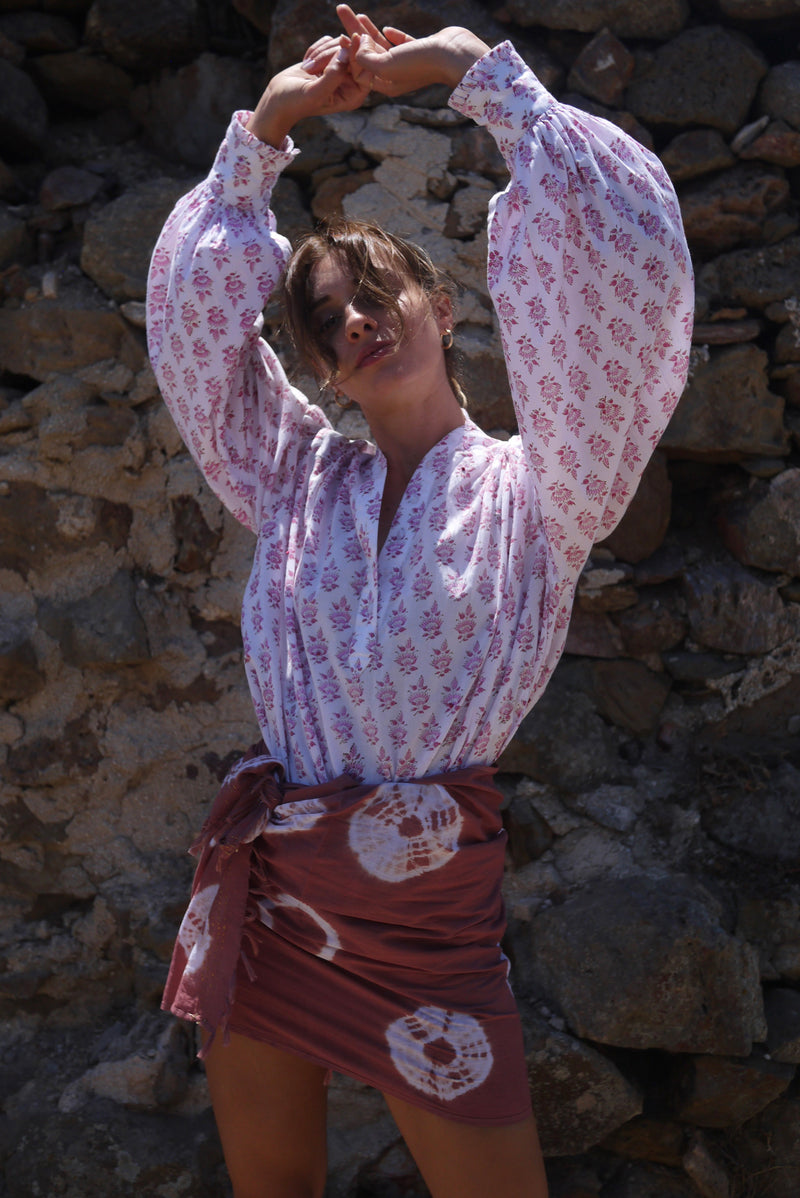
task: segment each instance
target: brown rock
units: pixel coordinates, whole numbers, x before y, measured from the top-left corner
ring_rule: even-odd
[[[596,1050],[565,1034],[542,1028],[526,1058],[532,1099],[543,1153],[547,1156],[565,1156],[584,1152],[598,1143],[614,1129],[641,1112],[642,1099],[640,1093],[623,1076],[611,1061]]]
[[[768,1026],[767,1047],[772,1060],[795,1065],[800,1064],[800,992],[778,987],[765,990],[765,1012]]]
[[[646,735],[654,730],[671,687],[671,681],[667,675],[655,673],[639,662],[622,660],[618,661],[599,661],[592,664],[595,699],[599,713],[618,726],[639,735]]]
[[[774,360],[779,363],[791,363],[800,361],[800,321],[796,320],[786,323],[780,331],[776,340],[774,350]]]
[[[687,1058],[677,1065],[673,1077],[673,1107],[675,1116],[683,1122],[703,1127],[722,1128],[737,1126],[752,1118],[785,1092],[794,1077],[794,1066],[765,1059],[757,1055],[744,1059],[738,1059],[705,1055]]]
[[[800,9],[800,3],[796,0],[719,0],[720,11],[725,15],[736,20],[745,20],[754,19],[760,21],[783,17],[796,15]]]
[[[719,27],[699,26],[684,31],[658,49],[653,56],[639,59],[636,73],[626,93],[626,105],[644,124],[667,125],[706,125],[731,135],[745,121],[759,82],[768,69],[765,60],[746,38]]]
[[[78,40],[74,25],[64,17],[50,13],[27,11],[18,11],[0,14],[0,34],[4,35],[24,48],[27,54],[33,56],[46,53],[55,53],[73,50],[78,46]]]
[[[657,1165],[630,1163],[618,1172],[603,1190],[603,1198],[697,1198],[697,1190],[684,1174]]]
[[[0,56],[0,153],[31,157],[42,149],[48,122],[47,106],[38,89],[28,74]]]
[[[644,472],[633,497],[619,524],[602,543],[619,559],[635,564],[651,556],[661,544],[668,528],[670,518],[672,488],[664,455],[656,451],[651,458]]]
[[[688,4],[681,0],[589,0],[505,0],[497,15],[501,20],[515,22],[524,26],[541,25],[551,29],[573,30],[580,32],[594,32],[607,27],[620,37],[635,37],[661,39],[673,37],[682,27],[688,15]]]
[[[625,651],[629,656],[640,657],[674,648],[684,637],[688,627],[687,619],[678,611],[675,595],[667,588],[655,588],[640,598],[636,605],[616,614],[613,618],[622,638]]]
[[[668,143],[661,155],[662,162],[674,183],[683,182],[692,178],[727,168],[735,163],[736,158],[717,129],[698,129],[679,134]]]
[[[499,429],[512,430],[516,427],[516,416],[508,385],[508,378],[504,363],[495,341],[486,336],[484,330],[465,331],[458,327],[456,334],[460,380],[468,400],[469,413],[472,419],[484,429],[490,431]]]
[[[796,575],[800,573],[800,469],[793,468],[776,475],[769,483],[758,480],[753,481],[746,487],[732,493],[721,503],[718,517],[721,534],[726,545],[739,561],[746,565],[762,569]]]
[[[473,124],[458,126],[452,133],[453,150],[447,168],[453,172],[473,171],[497,179],[508,178],[508,168],[495,140],[487,130]]]
[[[46,677],[39,668],[36,653],[30,638],[32,626],[0,618],[0,697],[4,703],[16,702],[30,697],[43,687]]]
[[[762,84],[759,99],[759,104],[761,111],[776,119],[785,121],[795,129],[800,129],[800,61],[786,61],[771,68]]]
[[[703,827],[713,839],[740,854],[745,854],[762,862],[777,862],[790,866],[800,857],[800,772],[786,761],[776,771],[757,780],[758,805],[754,806],[752,792],[756,785],[752,783],[720,801],[703,814]]]
[[[163,224],[177,200],[186,190],[185,182],[162,178],[153,180],[125,193],[105,206],[86,222],[81,258],[81,269],[108,295],[119,302],[131,299],[145,299],[147,272],[152,251]]]
[[[702,1135],[694,1134],[682,1160],[683,1167],[703,1198],[731,1198],[731,1180]]]
[[[587,612],[583,607],[576,605],[572,612],[565,650],[567,653],[591,657],[612,658],[620,656],[623,651],[623,645],[618,630],[605,612]]]
[[[102,188],[105,182],[97,174],[69,165],[58,167],[45,177],[40,190],[40,201],[43,207],[49,211],[54,211],[90,203]]]
[[[698,274],[698,286],[717,304],[742,304],[750,308],[760,309],[773,302],[783,300],[793,295],[797,289],[797,279],[800,272],[800,236],[792,236],[778,244],[750,250],[733,251],[722,255],[702,268]]]
[[[131,93],[132,83],[130,76],[116,65],[92,54],[86,48],[63,53],[42,55],[32,61],[33,73],[48,103],[57,110],[65,105],[90,112],[102,112],[111,108],[125,108]]]
[[[62,604],[47,600],[39,606],[39,621],[43,629],[58,642],[65,662],[73,666],[133,665],[150,659],[150,650],[145,626],[135,602],[136,583],[129,573],[120,570],[110,582],[82,599]]]
[[[800,1098],[793,1096],[778,1100],[740,1129],[736,1136],[737,1157],[740,1166],[746,1177],[755,1180],[769,1178],[768,1198],[795,1198],[800,1191]]]
[[[774,586],[764,582],[736,563],[710,563],[690,568],[684,577],[684,589],[691,632],[694,639],[707,647],[729,653],[750,654],[766,653],[786,640],[790,631],[784,606]]]
[[[319,220],[327,217],[343,215],[342,201],[345,196],[350,194],[366,183],[374,182],[374,173],[371,169],[329,177],[315,189],[312,201],[312,214]]]
[[[790,129],[782,120],[769,123],[765,130],[738,152],[741,159],[756,159],[784,167],[792,167],[800,165],[800,133]]]
[[[583,611],[592,613],[621,611],[636,604],[638,597],[638,593],[632,585],[627,584],[597,588],[583,588],[579,587],[576,602]]]
[[[714,461],[734,461],[743,455],[756,456],[786,453],[787,439],[783,423],[783,400],[767,390],[767,355],[754,345],[736,345],[711,351],[707,360],[698,363],[660,443],[661,448],[683,457]]]
[[[7,212],[4,208],[0,208],[0,267],[27,259],[30,242],[26,222]]]
[[[685,1130],[680,1124],[657,1120],[643,1116],[639,1116],[615,1131],[602,1143],[601,1148],[620,1156],[647,1161],[672,1167],[681,1167],[685,1145]]]
[[[752,1041],[762,1039],[766,1032],[756,953],[749,945],[734,938],[720,926],[718,909],[708,893],[691,880],[674,876],[658,882],[640,876],[599,882],[557,906],[536,913],[531,923],[532,969],[538,990],[548,1004],[561,1010],[575,1034],[601,1043],[640,1049],[657,1048],[671,1052],[750,1053]]]
[[[692,335],[693,344],[718,345],[739,344],[754,340],[758,337],[763,327],[761,322],[755,319],[751,320],[695,322]]]
[[[567,82],[569,88],[580,92],[605,104],[616,106],[621,100],[625,89],[633,73],[635,59],[622,42],[607,30],[602,30],[584,48],[573,63]]]
[[[742,243],[766,240],[770,238],[770,216],[786,208],[789,201],[789,184],[777,167],[771,170],[748,164],[740,164],[708,181],[691,183],[681,191],[680,198],[686,236],[692,249],[703,255],[713,255],[729,250]]]
[[[127,71],[152,73],[160,65],[174,67],[193,58],[201,48],[199,11],[196,0],[151,0],[145,5],[132,5],[126,0],[94,0],[86,20],[85,35],[90,45],[105,54],[115,63]]]
[[[503,814],[503,821],[508,837],[508,846],[512,863],[516,869],[537,859],[550,847],[554,839],[554,834],[535,806],[530,796],[522,794],[513,798]]]

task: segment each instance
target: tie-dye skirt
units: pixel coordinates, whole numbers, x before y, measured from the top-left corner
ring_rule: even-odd
[[[486,1125],[516,1122],[531,1113],[520,1022],[507,977],[507,962],[499,947],[505,924],[500,890],[505,840],[491,768],[476,767],[419,781],[362,786],[345,777],[315,788],[283,785],[280,768],[263,753],[251,752],[227,777],[194,850],[201,853],[189,906],[178,934],[163,1006],[214,1031],[220,1026],[262,1041],[371,1084],[383,1092],[451,1118]]]

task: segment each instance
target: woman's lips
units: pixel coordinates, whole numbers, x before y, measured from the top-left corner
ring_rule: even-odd
[[[394,350],[394,342],[386,342],[375,345],[365,352],[359,359],[357,363],[357,370],[374,362],[385,356]]]

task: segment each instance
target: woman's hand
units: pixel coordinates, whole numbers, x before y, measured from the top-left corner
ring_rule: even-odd
[[[339,4],[337,14],[350,37],[350,69],[355,81],[369,79],[372,90],[395,96],[438,82],[454,89],[472,65],[489,50],[489,46],[467,29],[460,27],[448,27],[429,37],[416,39],[388,25],[381,32],[368,17],[362,14],[356,15],[348,5]]]
[[[271,79],[247,125],[247,129],[269,145],[280,148],[286,136],[297,122],[306,117],[356,109],[362,104],[370,89],[368,72],[359,71],[361,78],[357,80],[350,68],[350,38],[323,38],[312,47],[303,63],[289,67]],[[309,59],[309,55],[317,46],[321,46],[320,56]]]

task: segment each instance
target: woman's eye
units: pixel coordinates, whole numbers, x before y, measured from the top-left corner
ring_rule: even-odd
[[[335,313],[330,313],[322,318],[318,326],[318,333],[322,336],[328,335],[335,329],[338,317]]]

